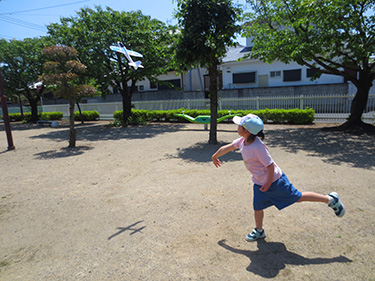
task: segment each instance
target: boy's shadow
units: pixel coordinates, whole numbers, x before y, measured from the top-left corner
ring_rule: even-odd
[[[246,270],[266,278],[273,278],[277,276],[280,270],[284,269],[286,264],[299,265],[324,264],[338,262],[344,263],[345,262],[352,262],[351,260],[343,256],[332,258],[307,258],[287,250],[286,246],[282,243],[276,242],[267,242],[263,239],[257,241],[258,250],[256,251],[243,250],[234,248],[228,245],[224,239],[217,243],[222,247],[234,253],[242,254],[249,258],[251,262]]]

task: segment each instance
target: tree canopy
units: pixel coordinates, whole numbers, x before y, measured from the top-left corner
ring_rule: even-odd
[[[240,26],[238,22],[241,11],[238,6],[234,5],[231,0],[177,0],[178,9],[176,16],[178,20],[181,33],[178,38],[176,46],[176,64],[182,70],[200,66],[208,68],[210,80],[210,89],[209,87],[211,116],[209,144],[217,144],[217,99],[218,85],[217,81],[219,73],[218,68],[226,53],[226,47],[234,44],[235,35],[240,32]]]
[[[125,124],[131,113],[131,100],[135,87],[136,82],[147,78],[151,81],[156,81],[158,75],[166,73],[172,59],[171,45],[173,41],[174,27],[166,25],[162,22],[145,15],[141,11],[123,12],[114,11],[110,8],[103,9],[99,6],[94,9],[86,8],[80,10],[75,17],[61,18],[61,23],[48,25],[48,31],[54,43],[72,46],[77,50],[80,61],[87,66],[87,75],[95,78],[104,96],[108,92],[110,86],[118,90],[123,97],[124,119]],[[109,47],[119,41],[123,42],[127,48],[143,54],[142,62],[144,69],[135,70],[129,67],[124,56],[112,51]]]
[[[38,81],[38,77],[42,72],[43,68],[44,58],[42,55],[42,50],[46,43],[44,38],[32,38],[34,39],[14,40],[8,41],[4,39],[0,39],[0,63],[4,84],[4,89],[8,95],[18,95],[21,93],[26,97],[30,104],[32,116],[31,120],[35,123],[38,119],[37,104],[40,100],[44,87],[39,91],[30,87]]]
[[[77,56],[77,52],[74,48],[63,46],[52,46],[43,49],[43,55],[47,57],[50,61],[44,62],[44,74],[40,76],[40,79],[47,85],[54,87],[54,94],[68,100],[70,107],[70,122],[69,147],[75,147],[76,143],[76,131],[74,127],[74,110],[75,102],[82,97],[93,96],[96,92],[95,88],[89,85],[82,84],[80,77],[86,70],[86,66],[76,60]]]
[[[354,126],[362,126],[361,117],[367,103],[369,90],[375,77],[375,63],[373,58],[375,51],[375,20],[374,11],[375,1],[359,0],[332,1],[298,0],[289,1],[281,0],[248,0],[253,11],[247,14],[247,30],[246,35],[253,38],[254,46],[250,55],[253,58],[258,58],[266,62],[271,63],[276,60],[286,63],[293,61],[318,70],[316,77],[323,73],[343,76],[347,81],[351,81],[357,88],[357,93],[352,103],[351,116],[343,128],[350,128]]]

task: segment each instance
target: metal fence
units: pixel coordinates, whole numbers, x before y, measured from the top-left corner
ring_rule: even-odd
[[[315,109],[315,122],[332,122],[339,123],[344,122],[348,118],[353,97],[345,95],[322,95],[304,96],[286,96],[239,98],[223,98],[218,100],[218,106],[219,110],[243,110],[276,109],[289,109],[298,108],[303,109],[307,107]],[[141,101],[133,102],[135,109],[154,110],[170,110],[183,108],[188,109],[209,109],[210,99],[205,99],[193,100],[185,99],[185,100]],[[122,102],[114,102],[112,103],[94,103],[80,104],[81,110],[95,110],[99,112],[101,119],[113,119],[113,111],[122,110]],[[366,109],[363,115],[363,121],[370,123],[375,123],[375,95],[370,95]],[[66,104],[60,104],[58,105],[45,105],[38,108],[39,112],[47,112],[58,111],[62,112],[65,118],[69,115],[69,106]],[[9,113],[19,112],[19,107],[9,107]],[[24,107],[24,112],[30,111],[30,108]]]

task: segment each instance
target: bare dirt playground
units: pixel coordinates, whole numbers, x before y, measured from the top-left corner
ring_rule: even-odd
[[[375,280],[375,136],[358,136],[321,131],[322,125],[301,126],[269,125],[265,127],[266,143],[275,161],[299,190],[323,193],[338,192],[346,208],[346,215],[340,219],[326,205],[318,203],[295,204],[282,211],[272,207],[265,211],[266,240],[252,243],[245,242],[245,235],[254,228],[252,206],[252,182],[238,151],[222,157],[223,166],[217,169],[211,162],[211,155],[222,145],[230,142],[238,137],[235,124],[218,124],[218,146],[207,145],[208,133],[200,124],[161,124],[151,123],[145,126],[122,128],[107,127],[108,122],[98,121],[81,125],[77,123],[77,148],[68,149],[68,127],[63,122],[58,129],[18,123],[11,125],[16,150],[8,152],[3,123],[0,128],[0,281],[31,280],[262,280]]]

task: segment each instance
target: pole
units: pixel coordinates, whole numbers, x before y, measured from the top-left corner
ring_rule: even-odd
[[[8,145],[8,150],[14,150],[15,148],[14,143],[13,145],[13,140],[10,126],[10,122],[8,113],[8,109],[5,95],[4,91],[2,78],[1,71],[0,72],[0,98],[2,107],[4,124],[5,126],[5,130],[7,135]]]

